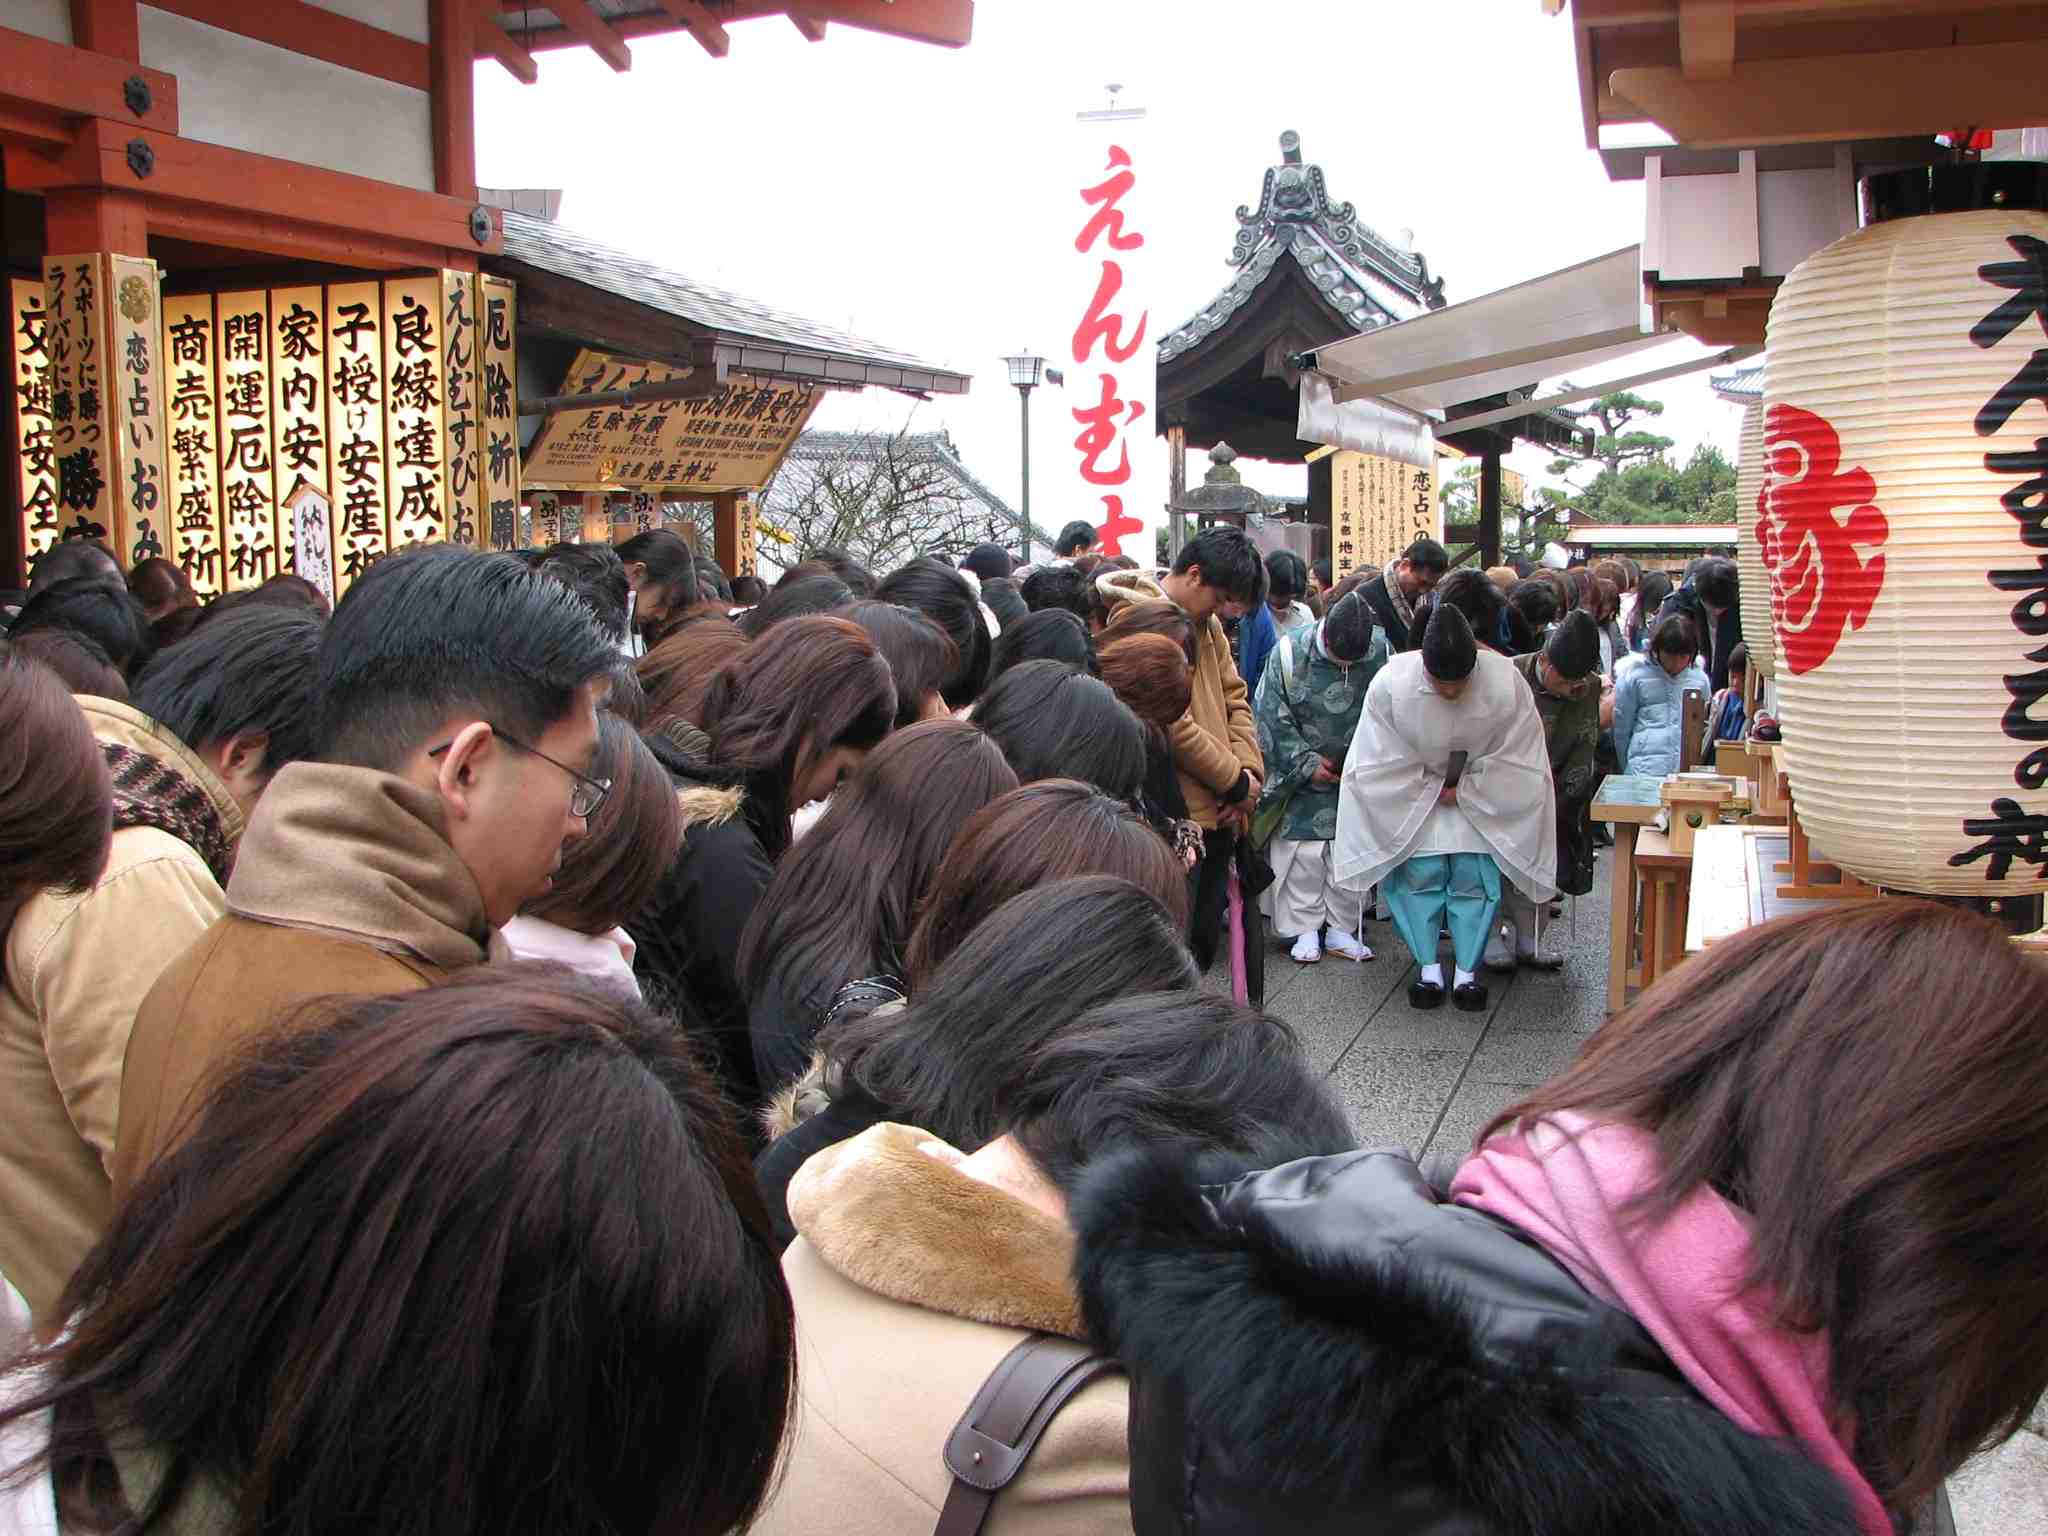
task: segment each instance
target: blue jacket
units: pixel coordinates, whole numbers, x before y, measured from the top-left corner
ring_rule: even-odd
[[[1710,697],[1707,675],[1695,663],[1674,679],[1652,655],[1625,667],[1616,685],[1613,729],[1617,757],[1625,774],[1660,777],[1677,772],[1680,765],[1684,691],[1693,688]]]

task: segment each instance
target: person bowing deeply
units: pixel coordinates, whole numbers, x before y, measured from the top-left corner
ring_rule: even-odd
[[[1333,874],[1355,889],[1379,882],[1396,927],[1421,970],[1409,998],[1419,1010],[1440,1007],[1446,993],[1437,957],[1439,932],[1448,925],[1455,948],[1454,1004],[1465,1012],[1484,1009],[1488,993],[1475,974],[1500,904],[1503,876],[1531,900],[1546,901],[1554,894],[1557,846],[1544,734],[1532,697],[1508,659],[1480,648],[1462,612],[1442,604],[1431,617],[1419,651],[1398,655],[1375,676],[1344,767]]]

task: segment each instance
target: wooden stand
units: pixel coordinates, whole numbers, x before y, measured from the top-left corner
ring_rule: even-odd
[[[1780,789],[1785,799],[1790,850],[1790,860],[1777,862],[1776,873],[1792,875],[1791,883],[1778,887],[1777,896],[1788,900],[1832,900],[1876,898],[1882,895],[1881,891],[1831,862],[1814,859],[1788,783],[1780,777]]]
[[[1669,811],[1669,841],[1672,852],[1690,857],[1695,834],[1702,828],[1717,823],[1723,806],[1735,796],[1735,784],[1732,780],[1678,778],[1665,782],[1661,792],[1664,805]]]
[[[1675,840],[1652,828],[1644,828],[1636,841],[1635,864],[1643,886],[1638,942],[1640,959],[1630,970],[1630,983],[1647,989],[1683,960],[1688,921],[1693,860],[1690,848],[1678,850]]]

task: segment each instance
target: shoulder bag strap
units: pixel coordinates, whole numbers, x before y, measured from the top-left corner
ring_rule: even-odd
[[[954,1480],[933,1536],[979,1536],[996,1494],[1016,1477],[1052,1418],[1070,1398],[1098,1376],[1118,1368],[1113,1360],[1093,1353],[1083,1343],[1038,1332],[1021,1341],[996,1367],[949,1436],[944,1451],[945,1463]]]

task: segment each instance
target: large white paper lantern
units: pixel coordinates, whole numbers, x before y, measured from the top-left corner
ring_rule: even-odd
[[[1744,407],[1739,434],[1735,489],[1737,533],[1736,561],[1740,579],[1739,606],[1743,634],[1753,666],[1765,677],[1776,676],[1770,574],[1761,562],[1757,525],[1764,482],[1763,445],[1763,404],[1760,400]]]
[[[1903,891],[2017,898],[2048,886],[2048,538],[2048,214],[1984,211],[1910,217],[1862,229],[1809,258],[1786,278],[1769,316],[1765,420],[1766,506],[1758,527],[1760,556],[1771,574],[1786,763],[1801,818],[1818,850],[1865,880]]]

